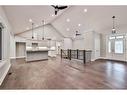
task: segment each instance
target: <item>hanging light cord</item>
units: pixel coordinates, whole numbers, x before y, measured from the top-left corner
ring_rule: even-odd
[[[43,41],[44,39],[44,20],[42,20],[43,26],[42,38]]]
[[[34,23],[32,23],[32,39],[34,39],[34,35],[33,30]]]
[[[111,17],[113,18],[113,29],[115,29],[115,24],[114,26],[115,23],[114,22],[115,16]]]
[[[115,16],[112,17],[113,21],[113,25],[112,30],[112,34],[116,33],[115,24]]]

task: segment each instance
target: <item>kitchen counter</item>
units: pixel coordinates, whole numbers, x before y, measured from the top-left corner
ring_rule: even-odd
[[[33,61],[44,60],[48,60],[48,50],[30,50],[26,51],[26,61],[28,62]]]

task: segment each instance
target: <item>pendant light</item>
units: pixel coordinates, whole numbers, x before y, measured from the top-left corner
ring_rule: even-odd
[[[41,28],[43,28],[42,33],[42,40],[45,40],[44,35],[44,23],[45,25],[44,20],[42,20],[43,27]]]
[[[116,33],[115,24],[115,16],[112,17],[113,21],[113,25],[112,30],[112,34],[115,34]]]
[[[32,23],[32,39],[34,39],[34,34],[33,30],[34,26],[34,23]]]

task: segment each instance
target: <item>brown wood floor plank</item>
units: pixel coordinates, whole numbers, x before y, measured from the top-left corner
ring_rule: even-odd
[[[26,63],[24,59],[20,59],[14,60],[12,62],[12,66],[9,72],[12,72],[12,74],[7,76],[4,81],[0,88],[1,89],[127,89],[127,63],[113,61],[99,60],[89,63],[88,62],[85,66],[82,62],[73,60],[62,59],[62,60],[58,57],[56,58],[50,58],[49,60],[43,61],[32,62]]]

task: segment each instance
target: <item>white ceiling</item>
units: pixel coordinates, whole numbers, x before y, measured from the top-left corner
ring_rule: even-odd
[[[65,10],[59,11],[57,16],[54,15],[54,8],[51,6],[45,6],[47,5],[39,6],[35,5],[33,6],[3,6],[6,14],[14,30],[15,35],[16,34],[26,31],[28,27],[31,28],[32,26],[30,22],[29,23],[29,19],[33,19],[32,20],[35,24],[35,28],[38,24],[39,26],[43,24],[42,21],[43,20],[45,20],[45,23],[48,24],[50,23],[61,15]],[[52,16],[53,15],[55,16]]]
[[[42,19],[46,19],[46,23],[50,23],[60,32],[66,37],[73,37],[75,33],[76,29],[77,30],[81,33],[83,33],[86,31],[90,31],[92,30],[103,33],[104,30],[112,28],[112,16],[115,15],[116,17],[116,24],[117,28],[120,28],[122,26],[126,26],[127,24],[126,20],[127,16],[127,6],[72,6],[65,10],[66,11],[61,11],[59,14],[59,16],[53,17],[50,15],[54,14],[54,9],[50,6],[4,6],[7,16],[14,29],[14,33],[16,34],[17,33],[22,32],[26,30],[26,27],[30,27],[29,18],[33,19],[33,20],[35,23],[40,25]],[[70,18],[70,22],[67,22],[66,19]],[[84,12],[84,9],[87,9],[87,12]],[[70,31],[66,31],[68,27]],[[81,25],[79,28],[78,24],[82,24]]]
[[[103,33],[103,31],[110,28],[111,30],[112,26],[112,16],[115,15],[116,17],[116,26],[119,28],[124,25],[127,25],[126,19],[127,17],[127,6],[74,6],[72,7],[66,11],[63,15],[52,23],[59,31],[65,35],[69,34],[68,35],[69,37],[74,35],[76,30],[77,30],[81,33],[83,33],[89,31],[95,31]],[[68,18],[70,18],[70,22],[66,22],[67,17]],[[66,31],[67,28],[70,28],[70,31]],[[79,28],[78,25],[80,22],[81,26]],[[84,9],[87,9],[87,12],[84,12]]]

